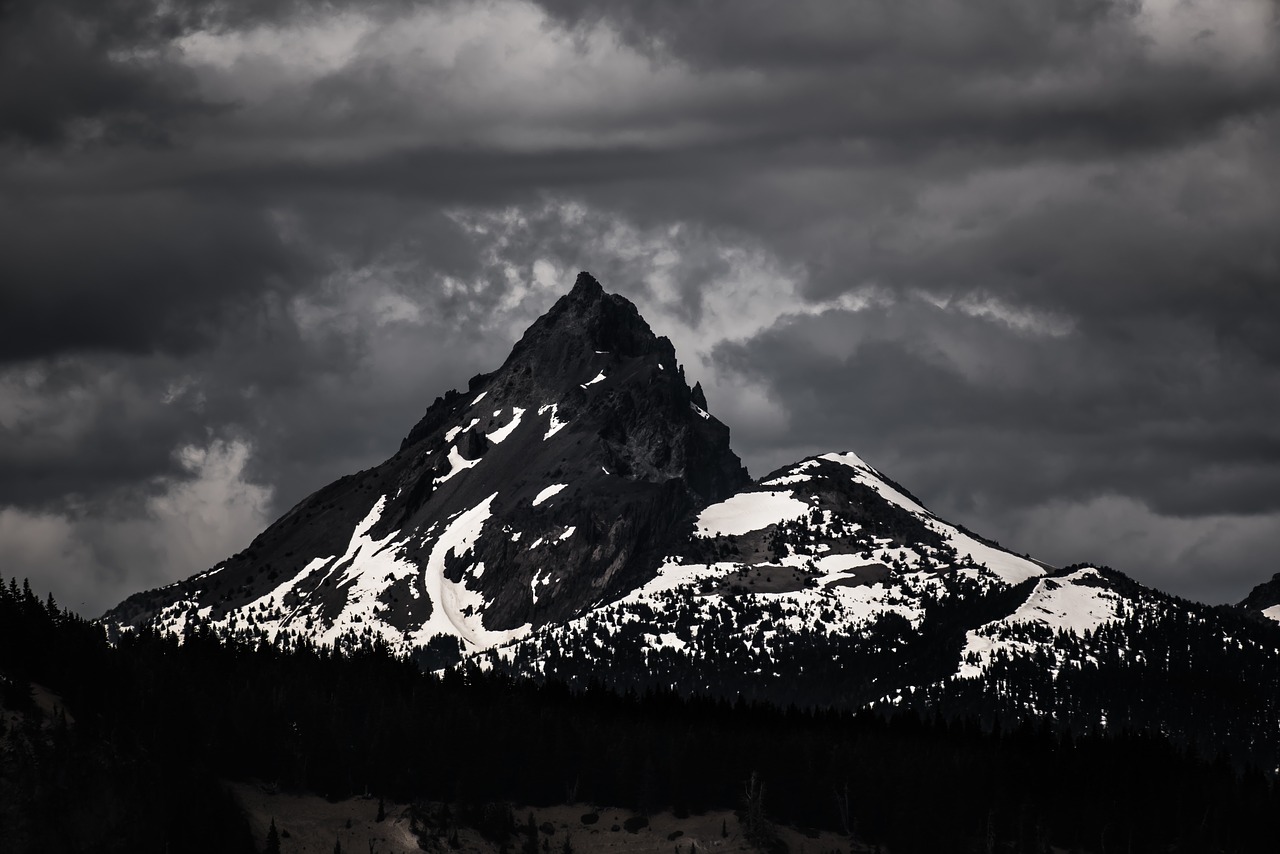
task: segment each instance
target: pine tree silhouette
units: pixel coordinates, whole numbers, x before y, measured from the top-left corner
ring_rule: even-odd
[[[265,854],[280,854],[280,845],[279,836],[274,819],[272,818],[267,832],[265,846],[264,850]]]

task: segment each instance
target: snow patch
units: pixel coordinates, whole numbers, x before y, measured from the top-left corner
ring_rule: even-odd
[[[536,605],[538,601],[538,587],[549,585],[550,579],[550,570],[540,570],[531,580],[530,585],[532,602]]]
[[[976,562],[984,565],[1011,586],[1045,574],[1044,568],[1029,560],[1000,549],[985,544],[973,537],[955,530],[948,538],[959,555],[966,555]]]
[[[872,562],[856,554],[842,554],[824,555],[813,559],[814,566],[818,571],[831,575],[841,575],[850,570],[865,566]]]
[[[784,486],[813,480],[812,475],[802,474],[790,474],[774,478],[767,481],[763,481],[761,485],[768,486]]]
[[[1262,615],[1273,620],[1280,622],[1280,604],[1278,604],[1262,610]]]
[[[838,463],[847,466],[855,471],[855,480],[874,489],[884,498],[904,509],[916,514],[932,515],[926,508],[886,482],[880,473],[852,452],[823,454],[820,459]]]
[[[799,518],[811,511],[808,504],[795,498],[790,492],[742,492],[700,512],[696,522],[695,536],[710,537],[721,535],[740,535],[764,529],[770,525]]]
[[[519,426],[522,416],[526,410],[519,407],[513,407],[513,415],[511,421],[506,425],[488,434],[487,437],[492,443],[500,443],[510,436],[513,431]]]
[[[327,581],[340,572],[333,586],[342,590],[345,599],[341,610],[324,632],[301,632],[320,644],[331,644],[344,634],[354,629],[370,628],[393,646],[401,639],[401,633],[379,618],[382,607],[378,596],[398,581],[413,577],[417,571],[413,564],[399,556],[400,548],[408,539],[396,541],[397,531],[376,540],[369,533],[380,518],[388,501],[384,494],[353,530],[342,556],[314,557],[299,573],[252,602],[231,612],[215,624],[218,628],[229,629],[246,622],[264,631],[272,640],[286,629],[297,632],[292,626],[315,615],[321,605],[310,600],[312,593],[324,588]],[[300,594],[288,614],[281,613],[287,597],[298,584],[311,580],[310,591]]]
[[[486,397],[488,391],[484,391],[479,394],[476,398],[474,398],[470,405],[474,406]]]
[[[566,426],[568,422],[561,421],[558,417],[558,404],[546,404],[539,408],[538,415],[542,415],[550,411],[549,423],[549,427],[543,438],[545,442]]]
[[[695,403],[690,403],[692,408],[699,416],[705,420],[709,420],[711,416],[703,409]]]
[[[1041,579],[1023,604],[1006,617],[968,632],[957,678],[974,678],[980,676],[990,665],[998,650],[1029,650],[1033,646],[1014,637],[1000,639],[1006,628],[1027,623],[1041,624],[1056,633],[1062,631],[1081,636],[1117,620],[1117,606],[1121,600],[1113,591],[1080,582],[1102,578],[1097,569],[1087,566],[1066,576]]]
[[[581,388],[585,389],[592,385],[596,384],[602,381],[606,378],[603,369],[592,379],[585,383],[580,385]]]
[[[563,541],[567,539],[573,535],[576,530],[576,526],[569,526],[558,538],[559,541]]]
[[[657,646],[668,648],[678,651],[683,651],[688,645],[673,632],[666,632],[656,635]]]
[[[538,493],[532,501],[532,506],[537,506],[554,496],[567,487],[568,484],[554,484],[545,488]]]
[[[462,457],[456,446],[450,448],[448,456],[448,461],[451,467],[447,474],[435,479],[434,483],[438,485],[449,480],[462,471],[472,468],[480,462],[481,458],[473,460],[468,460]]]
[[[484,601],[480,594],[467,588],[464,580],[455,583],[444,576],[447,557],[465,558],[472,550],[491,514],[491,505],[497,495],[496,491],[483,501],[455,517],[442,532],[433,546],[423,573],[422,584],[433,604],[431,616],[414,634],[414,644],[425,645],[434,635],[443,634],[458,637],[472,647],[485,648],[509,642],[528,633],[530,624],[512,630],[493,631],[483,628],[481,617]]]
[[[762,485],[769,486],[780,486],[809,481],[813,479],[811,475],[803,473],[808,469],[819,466],[819,461],[810,459],[793,467],[785,474],[763,482]]]
[[[477,424],[478,424],[480,419],[476,418],[471,421],[466,427],[457,426],[447,431],[444,438],[446,442],[452,442],[456,436],[471,429]]]

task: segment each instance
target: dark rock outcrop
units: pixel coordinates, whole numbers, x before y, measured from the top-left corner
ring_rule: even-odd
[[[1256,586],[1237,606],[1247,610],[1259,612],[1280,604],[1280,573],[1276,573],[1271,579]]]

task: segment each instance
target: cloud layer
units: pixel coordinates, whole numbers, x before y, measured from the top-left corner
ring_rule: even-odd
[[[128,592],[188,575],[241,548],[253,533],[316,486],[387,456],[432,397],[499,363],[514,339],[584,268],[637,302],[658,331],[670,335],[755,474],[822,449],[854,447],[944,515],[1046,560],[1107,562],[1149,583],[1209,601],[1233,600],[1272,572],[1280,534],[1280,153],[1280,32],[1274,3],[1162,0],[944,3],[937,0],[642,2],[221,3],[12,1],[0,6],[0,566],[96,613]]]

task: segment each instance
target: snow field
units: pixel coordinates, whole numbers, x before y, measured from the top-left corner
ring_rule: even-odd
[[[720,535],[740,535],[764,529],[770,525],[799,518],[811,511],[808,504],[795,498],[788,492],[743,492],[705,509],[698,516],[695,527],[695,536],[712,537]]]
[[[986,670],[999,650],[1032,650],[1036,646],[1014,638],[1002,639],[997,636],[1003,628],[1025,623],[1041,624],[1054,632],[1064,631],[1081,636],[1118,619],[1116,610],[1122,598],[1109,590],[1080,583],[1082,581],[1101,577],[1095,568],[1085,567],[1065,576],[1039,581],[1026,601],[1007,617],[968,632],[957,678],[977,678]],[[964,661],[972,653],[979,659],[977,665]]]

